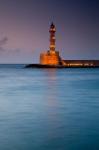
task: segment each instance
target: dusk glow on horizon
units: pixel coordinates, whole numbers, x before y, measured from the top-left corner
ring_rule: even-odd
[[[97,0],[53,0],[0,0],[0,63],[39,63],[39,56],[42,51],[47,51],[49,48],[49,28],[52,20],[56,26],[56,49],[60,51],[61,56],[65,59],[99,59],[99,1]]]

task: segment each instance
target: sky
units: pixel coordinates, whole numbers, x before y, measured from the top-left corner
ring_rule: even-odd
[[[49,27],[52,21],[53,21],[56,26],[57,31],[56,34],[56,47],[60,52],[61,57],[64,59],[99,59],[99,0],[0,0],[0,63],[39,63],[39,57],[40,53],[49,49]]]

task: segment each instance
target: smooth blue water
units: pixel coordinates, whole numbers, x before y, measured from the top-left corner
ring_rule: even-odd
[[[99,69],[37,69],[24,69],[24,65],[0,65],[0,150],[98,150],[99,148]]]

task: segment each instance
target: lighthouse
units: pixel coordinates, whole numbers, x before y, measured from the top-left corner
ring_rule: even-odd
[[[55,38],[56,28],[54,24],[52,23],[50,27],[50,31],[49,29],[50,35],[50,51],[51,53],[55,53],[55,48],[56,48],[55,44],[56,40]]]
[[[67,60],[61,59],[59,52],[59,51],[56,50],[56,40],[55,36],[56,30],[56,25],[55,27],[54,23],[51,23],[49,30],[50,35],[49,38],[50,43],[49,45],[49,49],[44,52],[43,51],[40,55],[40,64],[34,65],[36,64],[31,64],[25,67],[30,68],[34,67],[41,68],[58,68],[77,67],[77,68],[80,67],[99,67],[99,60]]]
[[[56,40],[55,35],[56,31],[56,27],[55,27],[54,23],[51,23],[49,31],[50,35],[50,43],[49,50],[47,50],[47,51],[40,54],[40,64],[45,65],[60,65],[61,60],[59,55],[59,51],[56,51],[56,43],[55,45]]]

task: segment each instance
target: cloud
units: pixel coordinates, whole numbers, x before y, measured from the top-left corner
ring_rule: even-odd
[[[1,52],[5,51],[3,47],[0,46],[0,52]]]
[[[24,54],[28,56],[29,53],[30,55],[31,49],[30,52],[28,48],[28,50],[23,50],[23,49],[19,47],[20,48],[10,48],[7,46],[5,45],[7,44],[9,39],[7,38],[9,37],[2,37],[4,38],[0,39],[0,58],[1,60],[2,56],[8,56],[6,57],[11,56],[15,56],[20,57],[18,56],[23,56]],[[27,52],[28,52],[28,53],[27,54]]]
[[[8,41],[8,37],[2,37],[4,38],[0,39],[0,54],[8,54],[13,53],[11,54],[16,53],[20,53],[21,51],[21,49],[20,48],[16,49],[13,49],[5,48],[5,44],[6,45]]]
[[[1,39],[0,42],[0,47],[1,47],[7,43],[8,39],[9,38],[5,37]]]
[[[0,52],[5,52],[5,51],[4,47],[8,40],[8,38],[7,37],[3,37],[0,41]]]

